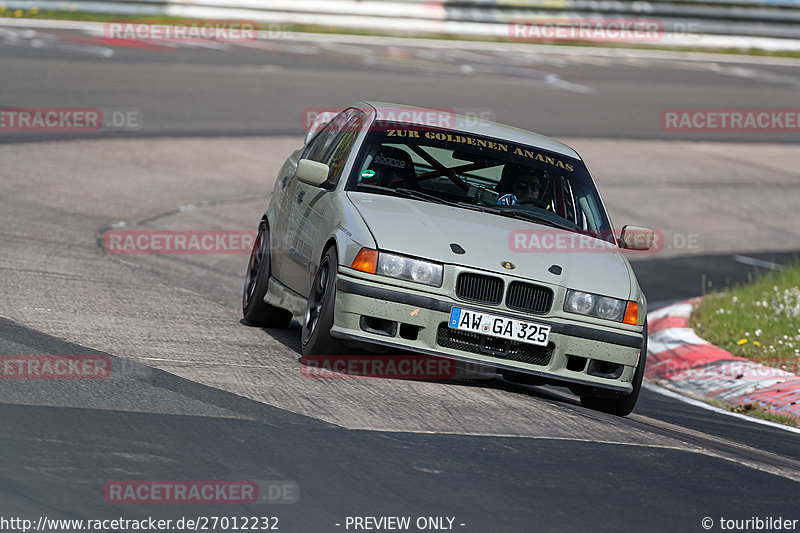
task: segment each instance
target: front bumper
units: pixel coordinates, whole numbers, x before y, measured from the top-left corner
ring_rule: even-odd
[[[537,376],[557,384],[604,389],[629,394],[643,342],[641,333],[594,325],[590,326],[558,317],[538,316],[507,312],[438,295],[431,295],[405,288],[393,287],[349,276],[340,271],[337,278],[333,336],[358,342],[478,363]],[[552,327],[548,347],[542,347],[498,339],[479,334],[456,331],[447,326],[452,305],[549,325]]]

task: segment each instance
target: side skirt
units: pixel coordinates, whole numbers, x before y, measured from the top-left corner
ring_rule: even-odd
[[[295,292],[278,281],[274,277],[270,277],[267,292],[264,297],[265,302],[274,306],[290,311],[295,319],[302,320],[307,306],[307,299]]]

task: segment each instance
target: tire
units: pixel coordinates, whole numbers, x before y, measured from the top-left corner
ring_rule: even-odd
[[[303,356],[318,355],[332,355],[340,353],[342,349],[341,341],[330,336],[330,330],[333,325],[336,290],[336,277],[338,266],[338,259],[335,246],[330,246],[323,255],[313,281],[302,323],[302,331],[301,344]]]
[[[292,316],[290,312],[264,302],[263,298],[267,292],[270,272],[269,234],[266,224],[261,224],[251,253],[246,274],[242,300],[243,318],[249,324],[254,326],[274,328],[285,328],[289,326]]]
[[[641,388],[644,372],[646,362],[648,334],[647,322],[643,329],[644,340],[639,359],[639,363],[634,374],[633,389],[631,393],[627,395],[608,398],[609,397],[599,397],[588,394],[580,395],[581,405],[590,409],[600,411],[619,416],[625,416],[631,413],[636,405]]]

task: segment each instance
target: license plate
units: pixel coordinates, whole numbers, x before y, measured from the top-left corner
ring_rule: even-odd
[[[493,315],[480,311],[452,307],[448,326],[453,329],[478,333],[504,339],[543,346],[547,345],[551,328],[551,325],[540,324]]]

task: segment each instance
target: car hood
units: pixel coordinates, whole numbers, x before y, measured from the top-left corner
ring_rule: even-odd
[[[629,297],[631,290],[631,276],[628,263],[616,247],[611,247],[602,252],[581,250],[554,250],[555,245],[545,245],[559,238],[577,238],[577,234],[532,222],[441,204],[370,193],[348,192],[348,196],[373,234],[379,249],[518,277],[541,281],[574,289],[625,299]],[[542,244],[538,247],[529,247],[523,252],[513,250],[511,234],[516,230],[532,230]],[[548,270],[554,265],[560,266],[563,272],[558,276]],[[451,248],[451,244],[458,244],[466,253],[456,254]],[[516,268],[509,270],[500,265],[505,261],[513,263]]]

